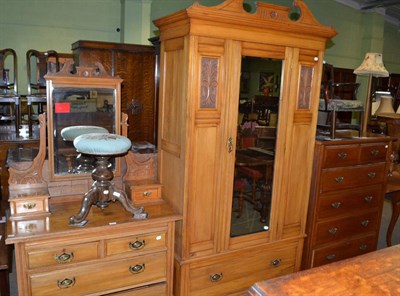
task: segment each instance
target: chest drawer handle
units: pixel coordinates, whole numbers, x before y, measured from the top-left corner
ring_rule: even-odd
[[[223,273],[217,273],[213,275],[210,275],[210,281],[212,282],[216,282],[221,281],[223,277]]]
[[[372,201],[373,197],[374,196],[367,196],[365,197],[364,198],[365,202],[370,203]]]
[[[141,249],[145,247],[145,240],[139,241],[138,240],[134,242],[129,242],[129,248],[133,250],[137,250]]]
[[[24,205],[23,203],[23,208],[30,210],[35,208],[36,207],[36,203],[25,203]]]
[[[131,266],[129,267],[129,271],[133,274],[137,274],[142,273],[145,269],[145,265],[144,263],[142,264],[137,264],[133,266]]]
[[[365,227],[367,227],[368,226],[370,221],[368,220],[363,220],[362,222],[361,220],[361,225]]]
[[[363,251],[367,250],[367,245],[365,244],[363,244],[359,246],[359,250]]]
[[[337,209],[341,206],[341,202],[334,202],[330,205],[334,208]]]
[[[66,254],[65,249],[62,254],[55,254],[54,256],[54,260],[58,263],[62,264],[71,262],[72,261],[74,257],[74,253],[73,252],[67,253]]]
[[[281,265],[282,261],[282,259],[278,259],[280,258],[276,259],[272,261],[271,262],[271,266],[273,267],[277,267]]]
[[[150,191],[144,191],[143,194],[144,197],[148,197],[153,193]]]
[[[337,183],[342,183],[344,181],[344,177],[336,177],[335,180]]]
[[[343,152],[341,152],[337,154],[338,157],[343,160],[347,157],[347,153]]]
[[[328,232],[333,235],[337,233],[338,229],[339,228],[334,227],[330,227],[332,228],[329,228]]]
[[[379,150],[374,149],[370,151],[371,155],[373,156],[377,156],[379,154]]]
[[[371,179],[375,178],[376,174],[375,172],[370,172],[369,174],[368,172],[368,177]]]
[[[57,283],[57,284],[60,289],[64,289],[69,288],[75,285],[75,277],[74,277],[71,279],[66,278],[62,280],[58,280]]]
[[[325,259],[330,260],[334,260],[336,256],[335,254],[331,254],[325,257],[327,258]]]

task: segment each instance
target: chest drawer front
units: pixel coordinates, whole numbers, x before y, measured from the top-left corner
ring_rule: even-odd
[[[119,296],[166,296],[167,294],[167,285],[165,284],[157,284],[155,285],[147,286],[120,292],[109,294],[106,295]]]
[[[151,188],[146,188],[132,189],[132,193],[131,196],[133,197],[133,201],[136,202],[144,202],[158,200],[161,198],[161,187],[149,187]]]
[[[295,270],[296,248],[293,246],[278,250],[266,251],[257,250],[242,256],[237,256],[234,258],[228,258],[212,264],[204,266],[191,268],[189,276],[190,280],[190,295],[196,295],[200,296],[209,295],[225,295],[227,291],[246,289],[253,283],[263,279],[275,277],[294,272]]]
[[[338,167],[357,164],[359,156],[359,145],[341,145],[339,146],[329,146],[325,148],[323,163],[323,167],[326,168]]]
[[[153,254],[126,259],[106,262],[50,272],[44,273],[32,274],[28,277],[31,283],[32,295],[51,296],[78,295],[84,295],[99,292],[105,292],[114,289],[119,289],[136,285],[144,285],[147,283],[165,282],[166,272],[166,253],[161,252]]]
[[[360,186],[366,186],[376,184],[383,182],[386,175],[385,167],[385,163],[379,163],[379,164],[360,166],[350,167],[346,167],[334,169],[327,169],[322,171],[321,180],[320,191],[324,192],[336,190],[342,190],[348,188]]]
[[[343,242],[323,248],[320,248],[313,251],[312,267],[316,267],[322,265],[330,263],[362,254],[376,250],[377,241],[377,237],[374,235],[361,238]]]
[[[382,189],[382,185],[376,185],[354,190],[348,190],[337,192],[330,194],[323,195],[319,197],[317,213],[318,213],[318,220],[331,217],[335,217],[346,215],[350,215],[354,214],[363,210],[371,209],[375,207],[379,207],[382,202],[383,196]]]
[[[343,239],[349,238],[355,234],[360,235],[371,233],[375,233],[379,226],[378,219],[379,215],[376,211],[372,212],[366,213],[356,216],[349,217],[338,220],[335,220],[317,223],[316,232],[316,244],[319,245],[330,242],[334,242]]]
[[[376,144],[369,144],[361,145],[360,152],[360,163],[377,162],[385,162],[387,157],[388,147],[388,145],[384,143],[378,143]]]
[[[106,256],[110,256],[118,254],[127,253],[136,253],[140,251],[147,251],[152,250],[158,248],[166,248],[166,231],[162,232],[158,232],[147,234],[143,234],[135,236],[130,236],[119,238],[106,240],[105,243]]]
[[[31,249],[27,248],[28,266],[31,269],[47,266],[52,266],[69,265],[67,264],[82,262],[99,258],[99,242],[92,242],[73,245],[66,245],[65,247],[61,247],[45,249],[37,249],[39,248]]]

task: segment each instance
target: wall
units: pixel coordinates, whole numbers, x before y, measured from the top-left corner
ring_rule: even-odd
[[[185,8],[191,5],[195,1],[189,0],[0,0],[0,48],[10,47],[16,49],[19,60],[19,75],[20,91],[23,95],[26,91],[26,69],[25,54],[28,49],[33,48],[39,50],[54,49],[61,52],[70,52],[72,43],[78,40],[93,40],[117,42],[149,44],[145,35],[155,36],[158,30],[151,21],[158,18]],[[400,37],[399,28],[384,22],[383,16],[373,13],[367,13],[358,11],[332,0],[304,0],[321,24],[334,26],[339,34],[327,44],[325,60],[337,67],[346,68],[356,68],[362,61],[366,52],[376,50],[382,50],[386,67],[391,73],[400,73],[400,60],[397,55],[400,47]],[[265,0],[264,2],[280,5],[291,6],[293,0]],[[221,3],[224,0],[198,0],[203,5],[209,6]],[[255,7],[253,0],[245,0],[247,10],[254,11]],[[363,85],[360,89],[361,95],[365,90],[366,79],[359,78]],[[137,15],[139,9],[143,17]],[[122,28],[119,33],[116,28]]]

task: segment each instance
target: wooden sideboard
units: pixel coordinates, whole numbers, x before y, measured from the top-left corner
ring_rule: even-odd
[[[173,262],[174,244],[174,224],[179,218],[165,202],[145,207],[150,218],[146,220],[132,220],[130,214],[124,210],[119,203],[111,203],[104,211],[94,206],[88,217],[89,223],[84,227],[69,226],[69,216],[78,211],[81,202],[62,202],[56,199],[55,203],[50,203],[51,215],[12,221],[8,221],[7,237],[6,244],[15,244],[16,264],[19,295],[47,295],[51,296],[62,295],[120,295],[121,291],[129,292],[135,295],[172,295]]]
[[[316,142],[311,194],[308,213],[307,228],[307,236],[304,249],[302,267],[305,269],[318,266],[376,250],[386,186],[392,137],[376,137],[352,140],[320,141]]]

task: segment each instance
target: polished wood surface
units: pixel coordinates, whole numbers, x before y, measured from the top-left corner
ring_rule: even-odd
[[[46,295],[50,296],[63,295],[66,291],[71,295],[102,295],[106,293],[127,291],[141,287],[146,287],[147,291],[163,291],[160,295],[172,295],[174,235],[174,224],[181,218],[165,202],[145,207],[150,217],[144,220],[132,220],[130,213],[126,212],[118,202],[110,203],[108,207],[102,210],[97,207],[92,207],[87,218],[88,222],[84,227],[69,226],[69,217],[78,211],[81,205],[80,196],[53,199],[50,205],[51,215],[18,220],[8,221],[6,244],[15,244],[16,265],[19,295]],[[162,284],[162,286],[152,286],[156,284]]]
[[[11,269],[12,260],[11,256],[10,247],[5,245],[6,231],[6,225],[3,221],[1,222],[0,223],[0,295],[3,296],[9,296],[10,291],[9,278],[9,273]]]
[[[311,295],[315,296],[336,295],[399,295],[400,291],[400,245],[396,245],[388,248],[383,249],[338,262],[280,277],[256,283],[250,288],[247,295],[268,296],[297,295]]]
[[[394,171],[391,176],[388,177],[387,185],[386,189],[386,193],[391,193],[390,202],[391,200],[392,209],[392,213],[387,232],[386,237],[386,241],[388,246],[392,246],[392,236],[395,226],[400,215],[400,173],[396,171]]]
[[[303,255],[302,269],[305,269],[318,266],[376,250],[388,172],[392,138],[388,137],[369,138],[328,141],[317,141],[315,151],[311,196],[309,205],[305,245]]]
[[[217,295],[246,288],[263,276],[272,277],[279,273],[290,273],[299,269],[305,230],[306,207],[309,195],[321,71],[326,41],[336,34],[334,28],[320,25],[302,1],[294,1],[300,8],[302,17],[296,23],[288,18],[289,7],[258,3],[256,12],[251,14],[243,10],[243,0],[228,0],[216,6],[206,7],[196,3],[186,9],[154,21],[155,25],[160,29],[160,91],[158,143],[159,165],[159,178],[163,188],[163,197],[184,217],[177,227],[175,295]],[[231,220],[237,132],[241,63],[243,56],[284,60],[277,133],[271,216],[269,222],[269,230],[247,235],[231,237]],[[273,249],[273,258],[267,257]]]

